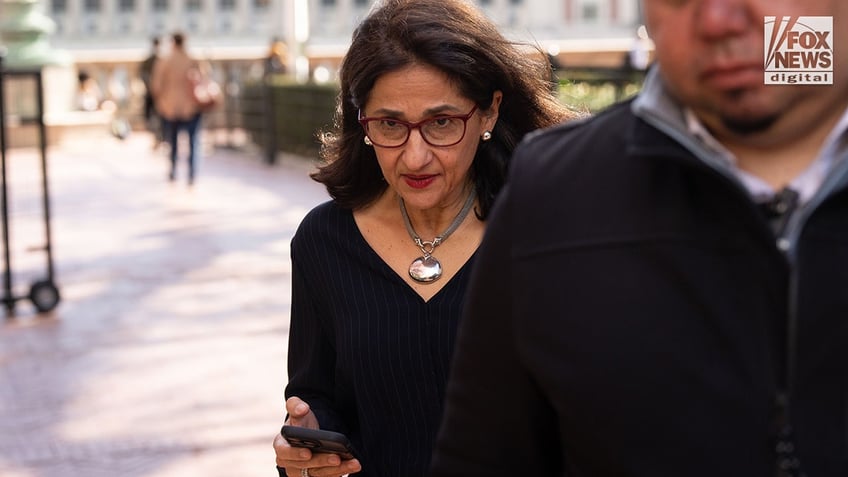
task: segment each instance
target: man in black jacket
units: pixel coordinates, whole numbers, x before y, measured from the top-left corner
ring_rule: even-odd
[[[848,2],[841,0],[642,0],[656,61],[639,96],[579,124],[569,124],[532,135],[516,151],[507,188],[500,198],[478,254],[447,393],[447,404],[432,467],[432,477],[462,476],[841,477],[848,475],[848,33]]]

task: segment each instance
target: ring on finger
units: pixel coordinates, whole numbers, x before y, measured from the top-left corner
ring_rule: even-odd
[[[310,477],[309,470],[308,468],[302,468],[301,471],[301,477]]]

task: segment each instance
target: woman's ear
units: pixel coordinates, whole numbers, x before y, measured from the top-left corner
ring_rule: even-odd
[[[484,121],[484,130],[489,131],[493,130],[497,121],[499,113],[499,109],[503,96],[502,91],[496,90],[493,95],[491,106],[483,113]]]

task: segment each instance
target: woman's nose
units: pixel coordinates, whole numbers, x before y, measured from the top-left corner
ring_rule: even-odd
[[[426,142],[419,127],[411,130],[407,142],[404,146],[404,161],[411,170],[417,170],[422,168],[428,164],[432,157],[432,146]]]

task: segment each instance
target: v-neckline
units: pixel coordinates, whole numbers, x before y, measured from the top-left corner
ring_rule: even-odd
[[[413,288],[410,283],[391,266],[383,258],[370,244],[363,234],[354,216],[353,211],[348,210],[348,218],[356,232],[358,239],[367,249],[372,258],[379,262],[385,273],[389,274],[395,279],[403,283],[406,289],[424,303],[429,304],[437,300],[446,288],[453,286],[455,280],[465,273],[466,269],[476,255],[477,251],[476,249],[468,258],[446,282],[441,286],[442,287],[427,300]]]

